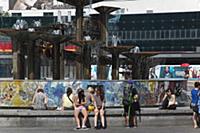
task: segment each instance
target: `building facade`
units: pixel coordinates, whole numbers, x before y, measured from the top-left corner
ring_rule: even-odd
[[[137,0],[133,1],[121,2],[119,1],[103,2],[92,5],[92,7],[105,5],[110,6],[119,6],[120,4],[121,9],[111,14],[108,21],[109,31],[109,45],[112,45],[112,38],[114,34],[119,40],[117,45],[130,45],[139,47],[140,51],[144,52],[153,51],[174,51],[200,52],[200,19],[199,0],[150,0],[146,3],[145,0]],[[33,21],[41,21],[42,26],[48,26],[54,24],[58,22],[58,14],[60,13],[63,24],[69,22],[73,27],[73,23],[75,14],[75,9],[50,9],[48,10],[10,10],[9,13],[10,16],[0,16],[0,28],[12,28],[18,19],[22,19],[26,21],[29,27],[33,27]],[[12,51],[5,51],[6,40],[11,41],[11,38],[2,36],[0,38],[0,46],[0,59],[1,57],[0,64],[0,77],[12,77]],[[65,78],[72,78],[76,75],[75,64],[66,59],[65,64]],[[48,61],[48,63],[41,65],[41,78],[52,77],[51,60]],[[92,21],[92,15],[97,13],[92,9],[87,7],[84,11],[84,15],[87,21]],[[97,29],[94,34],[99,35],[98,27]],[[85,23],[87,28],[92,25]],[[94,29],[94,25],[88,29]],[[74,28],[71,29],[73,33],[74,32]],[[43,58],[41,59],[47,60]]]

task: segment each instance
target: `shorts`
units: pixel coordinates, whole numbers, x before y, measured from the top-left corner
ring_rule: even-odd
[[[124,116],[127,115],[128,115],[129,107],[129,105],[124,105]]]
[[[136,112],[133,106],[133,104],[129,107],[129,105],[124,105],[124,115],[123,113],[124,117],[129,115],[134,116],[136,115]],[[129,113],[129,109],[130,107],[130,115]]]
[[[85,110],[87,109],[83,106],[79,106],[75,108],[75,110],[79,110],[81,112],[84,108]]]

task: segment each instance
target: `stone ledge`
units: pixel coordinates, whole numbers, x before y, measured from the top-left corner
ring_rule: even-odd
[[[73,110],[58,111],[54,110],[39,110],[21,109],[1,109],[0,112],[0,117],[73,117]],[[157,108],[142,108],[141,111],[141,115],[144,116],[166,116],[183,115],[192,115],[192,110],[188,107],[179,107],[175,110],[160,110]],[[106,109],[106,114],[107,116],[116,117],[122,116],[123,112],[123,108],[110,108]],[[93,112],[88,115],[93,116],[94,114]]]

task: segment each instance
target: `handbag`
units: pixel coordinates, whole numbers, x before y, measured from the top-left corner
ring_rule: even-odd
[[[87,108],[88,112],[93,112],[95,108],[96,107],[92,104],[90,104],[90,106],[89,104]]]

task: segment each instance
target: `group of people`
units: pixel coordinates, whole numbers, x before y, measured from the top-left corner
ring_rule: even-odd
[[[105,126],[105,116],[104,118],[105,104],[104,92],[103,88],[99,87],[95,88],[89,87],[88,90],[89,94],[86,95],[84,92],[84,90],[80,88],[77,90],[77,94],[73,96],[72,104],[74,109],[74,114],[77,125],[77,127],[76,129],[78,130],[82,128],[83,129],[87,129],[86,124],[86,122],[88,118],[88,113],[93,112],[94,112],[94,128],[97,129],[101,128],[103,129],[107,128]],[[101,123],[101,127],[98,127],[97,124],[98,119],[98,115],[100,115]],[[80,112],[83,116],[82,125],[80,123],[80,116],[79,118]],[[64,99],[63,102],[64,104]],[[63,106],[64,108],[64,105]]]
[[[87,92],[89,93],[87,93],[82,89],[81,88],[77,89],[76,93],[74,93],[72,88],[68,87],[66,91],[67,92],[63,94],[62,99],[62,105],[61,110],[72,109],[74,109],[74,114],[75,120],[77,125],[76,130],[82,129],[86,129],[89,127],[87,126],[86,126],[88,122],[88,115],[90,112],[94,112],[94,128],[97,129],[101,129],[99,128],[105,129],[106,127],[105,114],[105,101],[104,92],[103,88],[98,86],[98,87],[94,88],[92,87],[88,87]],[[131,86],[124,88],[123,104],[124,108],[125,127],[136,127],[137,125],[136,112],[139,111],[140,113],[139,97],[136,89]],[[38,87],[32,101],[33,107],[34,109],[38,110],[42,110],[47,109],[47,106],[48,98],[41,87]]]
[[[200,112],[200,84],[199,82],[195,82],[194,85],[194,87],[191,91],[191,102],[190,106],[193,111],[193,126],[194,128],[198,128],[200,125],[200,116],[199,118]]]
[[[76,128],[77,130],[82,129],[87,129],[86,123],[88,119],[88,115],[90,112],[94,112],[94,128],[96,129],[100,129],[100,128],[104,129],[106,128],[105,123],[105,119],[104,115],[105,109],[105,103],[104,92],[103,88],[99,87],[94,88],[90,87],[88,87],[88,94],[86,94],[82,88],[79,88],[76,93],[73,93],[73,92],[72,88],[68,87],[66,93],[63,94],[62,99],[62,110],[69,109],[74,109],[74,115],[77,126]],[[34,95],[32,103],[34,104],[33,108],[39,110],[46,109],[46,107],[48,99],[44,92],[44,91],[40,86],[36,91],[35,95]],[[98,121],[100,115],[100,126],[98,125]]]
[[[104,91],[102,87],[98,87],[94,88],[92,87],[88,87],[88,93],[85,93],[83,89],[79,88],[76,93],[73,93],[73,89],[69,87],[68,87],[66,92],[62,97],[62,110],[69,109],[74,109],[74,115],[77,125],[76,130],[83,129],[87,129],[88,127],[86,125],[88,119],[88,115],[90,112],[94,112],[94,128],[97,129],[101,128],[104,129],[106,128],[105,119],[105,102]],[[128,127],[137,127],[137,113],[138,111],[140,115],[140,111],[139,96],[136,88],[134,88],[130,83],[129,86],[124,88],[123,93],[123,98],[122,102],[124,109],[125,126]],[[200,110],[200,83],[195,81],[194,86],[194,87],[191,91],[191,97],[192,97],[190,106],[193,111],[193,127],[197,129],[200,125],[200,116],[199,118]],[[47,103],[48,99],[44,92],[44,90],[40,87],[38,87],[32,101],[34,110],[35,109],[47,109]],[[167,89],[163,98],[161,108],[159,109],[172,109],[172,110],[176,109],[177,102],[176,101],[176,96],[172,89]],[[99,118],[100,120],[101,126],[99,126],[98,121]]]

